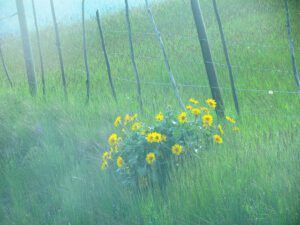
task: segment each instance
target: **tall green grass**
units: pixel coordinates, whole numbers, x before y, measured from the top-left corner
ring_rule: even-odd
[[[69,102],[64,100],[55,50],[52,27],[42,30],[43,49],[45,57],[47,94],[44,99],[41,91],[35,99],[29,96],[18,37],[4,40],[5,57],[16,87],[10,90],[1,70],[0,111],[0,224],[33,225],[48,224],[230,224],[300,224],[300,166],[299,98],[296,94],[280,93],[269,95],[267,90],[296,90],[292,74],[285,29],[284,5],[279,1],[265,1],[219,0],[219,5],[227,38],[233,45],[229,47],[233,65],[240,65],[234,68],[242,114],[238,121],[241,131],[238,135],[227,135],[223,145],[209,151],[200,151],[194,158],[172,172],[171,179],[164,194],[157,190],[141,195],[123,187],[113,174],[100,172],[100,156],[105,147],[107,137],[113,130],[112,122],[117,115],[138,111],[138,103],[136,98],[135,83],[123,81],[119,79],[135,79],[130,62],[124,11],[105,17],[103,25],[119,101],[116,105],[111,95],[95,20],[88,21],[89,62],[92,76],[92,88],[90,105],[85,105],[85,77],[81,47],[80,24],[62,27],[62,42],[68,82]],[[162,33],[175,77],[179,83],[208,86],[207,80],[188,1],[171,0],[163,4],[154,6],[153,10]],[[154,32],[144,9],[133,9],[132,16],[134,42],[139,70],[143,81],[161,83],[156,85],[142,83],[142,93],[145,104],[145,114],[141,115],[142,121],[152,121],[155,113],[164,109],[169,105],[180,110],[170,86],[159,85],[170,82],[161,57],[158,44],[153,34],[147,35],[143,32]],[[224,59],[219,36],[210,1],[201,1],[213,54],[214,60],[221,63],[216,66],[221,87],[229,87],[229,81]],[[180,92],[185,102],[190,96],[203,100],[210,96],[209,88],[180,86]],[[290,0],[296,49],[296,57],[300,59],[299,42],[299,3]],[[227,113],[234,114],[231,92],[222,88]]]

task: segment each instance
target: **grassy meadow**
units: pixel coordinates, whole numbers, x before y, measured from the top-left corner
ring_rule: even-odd
[[[106,148],[107,137],[114,131],[113,122],[118,115],[139,112],[133,69],[131,65],[127,30],[124,11],[103,16],[103,28],[119,104],[115,104],[112,97],[95,18],[87,19],[87,34],[89,63],[91,75],[91,102],[86,105],[85,73],[82,52],[81,24],[63,25],[63,21],[59,21],[68,87],[68,102],[64,98],[53,29],[49,27],[41,29],[41,41],[45,65],[46,87],[46,97],[42,93],[39,62],[35,33],[31,33],[32,45],[38,83],[38,95],[34,99],[29,95],[20,39],[16,36],[9,36],[1,41],[6,62],[14,83],[14,89],[10,88],[1,67],[0,72],[0,225],[65,225],[122,224],[127,225],[154,224],[195,225],[199,224],[250,225],[258,224],[293,225],[300,224],[300,105],[292,70],[286,31],[286,20],[283,1],[267,0],[218,0],[221,15],[232,61],[241,112],[240,118],[235,114],[227,68],[211,1],[200,0],[206,24],[209,39],[227,114],[237,117],[240,132],[236,135],[225,135],[224,144],[207,151],[201,151],[172,172],[164,194],[157,189],[148,193],[140,194],[123,186],[114,175],[100,170],[101,154]],[[152,6],[153,12],[165,43],[171,66],[182,97],[185,103],[191,96],[203,101],[211,96],[207,78],[189,2],[188,0],[168,0],[163,3]],[[134,46],[138,68],[142,82],[142,94],[146,112],[138,117],[143,121],[152,122],[156,113],[163,111],[169,106],[180,112],[151,22],[144,8],[133,8],[131,14]],[[300,69],[300,5],[298,0],[290,0],[290,7],[297,62]]]

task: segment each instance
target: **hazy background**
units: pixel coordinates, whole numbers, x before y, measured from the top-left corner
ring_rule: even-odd
[[[70,23],[75,22],[81,19],[81,8],[82,0],[54,0],[54,3],[57,16],[57,19],[60,24],[65,23]],[[95,15],[95,12],[98,8],[102,14],[105,14],[123,9],[124,7],[124,0],[86,0],[86,10],[87,18]],[[50,5],[50,0],[35,0],[37,15],[39,22],[39,26],[44,26],[48,25],[52,23],[52,19]],[[17,15],[8,19],[0,20],[0,34],[1,36],[9,34],[16,34],[19,32],[18,21]],[[0,0],[0,19],[6,16],[11,15],[17,11],[16,8],[15,0]],[[34,25],[32,13],[32,5],[31,0],[24,0],[24,4],[28,21],[28,25],[29,29],[32,29]],[[144,0],[129,0],[130,7],[138,7],[144,5]],[[165,0],[151,0],[148,2],[161,2]]]

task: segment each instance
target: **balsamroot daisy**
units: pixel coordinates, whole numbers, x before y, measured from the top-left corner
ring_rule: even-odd
[[[150,165],[152,165],[154,162],[156,158],[155,154],[152,152],[151,152],[147,154],[146,158],[146,162]]]
[[[203,127],[207,127],[212,126],[213,122],[213,116],[209,114],[207,114],[203,116],[202,119]]]
[[[186,123],[187,121],[187,114],[184,112],[183,112],[179,114],[178,117],[178,121],[181,123]]]
[[[200,108],[201,112],[203,112],[207,114],[209,114],[210,113],[208,108],[204,107],[200,107],[199,110]]]
[[[113,135],[112,133],[108,139],[108,141],[109,145],[114,146],[112,145],[116,145],[118,141],[118,137],[117,134],[113,133]]]
[[[107,161],[107,160],[111,159],[111,152],[105,151],[102,156],[103,161]]]
[[[217,102],[213,99],[209,98],[211,99],[207,99],[206,101],[207,105],[208,105],[213,108],[216,108],[217,104]]]
[[[109,166],[108,165],[107,161],[103,161],[101,165],[101,169],[102,171],[107,170],[105,169]]]
[[[193,115],[197,117],[198,116],[200,115],[201,111],[199,108],[193,108],[191,111]]]
[[[222,144],[223,142],[223,140],[221,136],[217,134],[213,136],[215,142],[219,144]]]
[[[142,126],[143,125],[139,122],[134,123],[131,127],[131,130],[134,131],[135,131],[139,130]]]
[[[120,125],[121,121],[121,116],[119,116],[115,119],[114,124],[115,128],[116,127]]]
[[[176,155],[178,155],[182,154],[183,150],[183,147],[181,145],[177,144],[176,143],[173,147],[172,145],[172,153]]]
[[[130,120],[131,122],[131,118],[129,114],[126,114],[124,118],[124,125],[127,125]]]
[[[195,99],[194,98],[190,98],[189,101],[190,102],[194,104],[200,104],[198,103],[200,102]]]
[[[157,132],[151,132],[153,133],[149,133],[146,138],[147,142],[152,143],[159,143],[163,141],[165,141],[166,137],[163,135]]]
[[[120,155],[117,159],[117,167],[120,168],[123,166],[123,159]]]
[[[164,116],[162,112],[161,112],[157,114],[155,118],[157,122],[158,120],[159,122],[164,120]]]
[[[236,123],[235,119],[232,118],[228,116],[226,116],[226,120],[231,123],[235,124]]]
[[[193,106],[189,105],[187,105],[186,108],[188,110],[192,110],[193,108]]]

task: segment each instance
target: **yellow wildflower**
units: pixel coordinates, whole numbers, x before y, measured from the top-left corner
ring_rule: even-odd
[[[181,123],[186,123],[187,121],[187,114],[184,112],[182,112],[182,113],[178,115],[178,121]]]
[[[222,144],[223,142],[223,140],[221,136],[217,134],[213,136],[215,142],[219,144]]]
[[[213,118],[212,115],[208,114],[207,114],[203,116],[202,119],[203,126],[206,127],[211,126],[213,122]]]
[[[105,151],[102,156],[103,161],[107,161],[107,160],[111,159],[111,152]]]
[[[112,133],[108,139],[109,146],[110,144],[111,146],[117,144],[118,138],[117,134],[113,133],[113,135]]]
[[[150,143],[159,143],[163,141],[164,141],[163,135],[159,133],[155,132],[151,132],[153,133],[149,133],[146,138],[146,140]]]
[[[192,110],[192,114],[197,117],[198,116],[199,116],[201,112],[199,108],[193,108]]]
[[[235,126],[231,129],[235,132],[239,132],[240,131],[239,127]]]
[[[157,114],[155,118],[157,122],[158,121],[163,121],[164,120],[164,116],[162,112],[161,112]]]
[[[226,120],[230,122],[231,123],[235,124],[236,123],[235,119],[232,118],[228,116],[226,116]]]
[[[216,108],[217,104],[217,102],[213,99],[209,98],[211,99],[207,99],[206,102],[210,107],[215,108]]]
[[[219,132],[222,134],[224,134],[224,132],[223,128],[221,124],[219,124],[218,127]]]
[[[119,116],[115,119],[114,124],[115,127],[119,126],[119,125],[121,122],[121,117]]]
[[[203,112],[207,114],[209,114],[209,109],[205,107],[202,107],[198,108],[202,111],[200,112]]]
[[[177,144],[175,144],[172,148],[172,153],[176,155],[178,155],[182,154],[183,150],[183,147],[181,145]]]
[[[123,165],[123,159],[120,155],[117,159],[117,164],[118,168],[121,168]]]
[[[152,152],[151,152],[147,154],[146,158],[146,162],[150,165],[152,165],[154,162],[156,158],[155,154]]]
[[[195,99],[194,98],[190,98],[189,101],[190,102],[194,104],[200,104],[198,103],[200,102]]]
[[[101,169],[102,171],[106,170],[106,169],[108,165],[107,161],[103,161],[101,165]]]
[[[142,126],[143,125],[139,122],[137,122],[133,124],[131,128],[132,131],[136,131],[140,129]]]
[[[131,117],[131,121],[133,121],[137,119],[138,115],[139,114],[135,114]]]
[[[131,122],[131,118],[129,114],[126,114],[124,120],[124,124],[127,125],[130,120]]]
[[[193,108],[193,106],[189,105],[187,105],[186,108],[188,110],[192,110]]]

